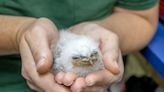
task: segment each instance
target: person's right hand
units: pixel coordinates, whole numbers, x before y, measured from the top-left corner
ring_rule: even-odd
[[[18,32],[17,37],[19,48],[20,53],[22,61],[22,74],[25,79],[26,79],[28,86],[34,90],[41,92],[70,92],[70,90],[64,86],[57,84],[54,79],[54,75],[50,72],[50,68],[51,68],[53,62],[53,58],[52,54],[51,49],[58,39],[58,31],[54,24],[49,20],[45,18],[41,18],[36,20],[31,23],[24,25],[23,26]]]
[[[73,26],[69,29],[68,29],[69,31],[79,35],[83,35],[87,36],[91,38],[98,43],[100,51],[101,51],[104,65],[105,68],[101,70],[97,71],[94,72],[89,74],[85,77],[78,77],[77,79],[76,75],[70,74],[65,74],[59,73],[55,78],[57,82],[62,84],[66,86],[71,86],[70,88],[72,92],[103,92],[108,88],[106,87],[110,86],[115,83],[119,82],[122,78],[124,70],[123,62],[122,60],[122,56],[119,45],[119,39],[117,35],[118,34],[116,34],[110,30],[103,27],[95,23],[91,22],[85,22]],[[72,76],[71,78],[69,77]]]

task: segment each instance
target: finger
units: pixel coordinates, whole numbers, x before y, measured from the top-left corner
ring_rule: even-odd
[[[43,91],[50,92],[59,92],[60,89],[61,91],[62,92],[70,92],[69,89],[63,86],[56,84],[54,79],[54,75],[50,73],[47,73],[43,75],[38,75],[38,71],[37,73],[36,68],[33,57],[26,42],[25,42],[23,38],[23,41],[19,44],[21,44],[20,47],[20,51],[22,60],[22,64],[23,64],[25,69],[28,70],[27,72],[30,77],[35,85],[39,86],[38,87],[43,89]]]
[[[37,26],[32,29],[33,30],[35,31],[30,32],[25,35],[25,39],[29,47],[31,52],[32,52],[32,55],[36,64],[38,72],[40,73],[44,73],[50,70],[51,66],[53,62],[53,58],[52,53],[50,50],[50,48],[47,37],[46,36],[44,30],[45,32],[45,30]]]
[[[88,87],[88,86],[84,88],[83,89],[81,92],[107,92],[107,88],[102,86],[92,86]]]
[[[120,82],[122,80],[124,73],[124,67],[122,55],[121,51],[119,51],[118,66],[119,64],[120,72],[117,76],[118,78],[116,82]]]
[[[119,53],[119,60],[118,61],[120,73],[116,75],[111,73],[110,71],[106,70],[106,69],[95,72],[88,75],[87,75],[85,79],[87,86],[93,86],[94,85],[99,86],[106,85],[110,85],[114,83],[118,82],[122,79],[123,75],[124,68],[122,58],[121,53]]]
[[[32,81],[30,77],[24,67],[24,64],[22,64],[21,74],[26,80],[31,81]]]
[[[119,66],[118,66],[118,57],[117,56],[111,55],[111,52],[109,51],[109,52],[103,53],[103,62],[104,62],[104,65],[106,69],[108,69],[111,72],[115,74],[119,74],[120,73]],[[109,53],[110,52],[110,53]]]
[[[50,50],[51,48],[55,47],[56,43],[58,39],[58,33],[57,29],[54,24],[55,23],[53,23],[49,20],[45,18],[39,18],[35,23],[33,27],[32,26],[31,31],[27,31],[30,33],[26,35],[25,36],[26,41],[27,41],[32,53],[37,66],[37,71],[40,73],[45,73],[50,70],[51,66],[53,62],[53,58],[52,53]]]
[[[71,86],[74,82],[77,77],[76,74],[68,72],[64,75],[63,82],[63,84],[66,86]]]
[[[33,83],[29,81],[27,81],[27,85],[33,90],[37,91],[38,92],[43,92],[43,90],[38,87]]]
[[[87,75],[85,79],[87,87],[88,86],[102,86],[111,84],[116,80],[116,76],[115,76],[110,72],[107,70],[102,70],[89,74],[88,77]]]
[[[45,18],[39,18],[35,24],[38,26],[40,26],[43,30],[44,28],[45,35],[46,33],[47,38],[50,43],[48,44],[52,47],[50,48],[54,48],[56,44],[56,42],[57,42],[59,37],[57,36],[59,36],[58,33],[59,35],[58,30],[57,28],[53,22]]]
[[[22,62],[22,66],[23,72],[22,70],[23,75],[28,76],[27,80],[29,77],[29,80],[34,81],[36,84],[39,78],[38,74],[37,73],[35,63],[31,52],[29,47],[27,43],[26,43],[24,38],[22,38],[22,41],[20,43],[20,51]],[[37,84],[35,85],[39,85],[41,84]]]
[[[74,92],[81,92],[83,89],[84,88],[86,87],[85,79],[81,77],[79,78],[77,78],[71,87],[71,91]]]
[[[65,75],[65,73],[64,72],[60,72],[56,74],[55,79],[58,84],[63,84],[63,79]]]
[[[105,68],[106,66],[106,69],[110,70],[112,73],[117,74],[121,71],[119,71],[118,62],[117,63],[118,59],[119,53],[118,41],[118,37],[114,35],[112,34],[114,33],[106,33],[106,36],[102,37],[101,40],[100,46],[103,57]],[[109,36],[111,37],[108,37]]]
[[[41,77],[42,83],[41,81],[42,85],[43,86],[45,87],[43,87],[45,90],[45,92],[70,92],[70,90],[66,87],[62,85],[60,85],[56,83],[55,84],[54,75],[49,73],[50,74],[45,75],[41,75]]]

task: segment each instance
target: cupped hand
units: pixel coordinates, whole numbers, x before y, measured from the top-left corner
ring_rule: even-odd
[[[112,85],[112,84],[117,82],[120,81],[123,75],[123,70],[124,72],[122,57],[121,52],[119,46],[119,39],[117,35],[109,30],[102,27],[97,24],[86,22],[88,23],[84,23],[78,24],[70,28],[69,31],[80,35],[84,35],[88,36],[92,38],[97,42],[99,43],[99,47],[101,51],[105,67],[105,69],[92,73],[88,75],[84,78],[80,77],[80,78],[75,77],[69,80],[72,92],[104,92],[108,86]],[[68,79],[69,77],[63,74],[63,77],[62,75],[55,79],[60,83],[63,84],[67,84],[64,80]]]
[[[58,39],[58,31],[54,24],[49,20],[45,18],[41,18],[36,20],[31,23],[24,25],[23,26],[20,30],[17,36],[17,38],[19,46],[20,53],[22,61],[22,74],[25,79],[26,79],[28,86],[34,90],[41,92],[70,92],[70,90],[64,86],[57,84],[54,79],[54,75],[50,72],[53,61],[53,56],[51,50],[52,47],[54,46]]]

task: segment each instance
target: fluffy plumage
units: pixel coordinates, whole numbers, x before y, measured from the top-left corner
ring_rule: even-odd
[[[83,35],[79,35],[66,31],[61,31],[60,34],[60,38],[57,44],[56,48],[54,48],[54,63],[53,68],[55,72],[61,72],[59,71],[67,72],[71,72],[75,73],[79,76],[85,76],[89,73],[99,70],[104,68],[104,67],[100,51],[99,50],[98,45],[95,41],[88,37]]]

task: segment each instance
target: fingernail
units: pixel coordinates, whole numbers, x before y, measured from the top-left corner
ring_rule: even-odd
[[[119,69],[119,67],[117,61],[114,61],[113,65],[114,67],[114,71],[115,69],[114,73],[116,73],[116,74],[120,72]]]
[[[117,70],[118,68],[118,66],[117,61],[114,61],[113,67],[114,66]]]
[[[37,64],[36,66],[38,67],[42,66],[45,62],[45,58],[41,58]]]
[[[57,81],[58,84],[62,84],[62,82],[61,81]]]
[[[63,81],[65,81],[65,85],[68,86],[70,86],[72,83],[73,82],[66,79]]]
[[[63,72],[59,72],[55,77],[55,81],[56,80],[58,84],[62,84],[62,81],[64,73]]]
[[[87,86],[91,86],[95,83],[89,79],[86,79],[86,82]]]

